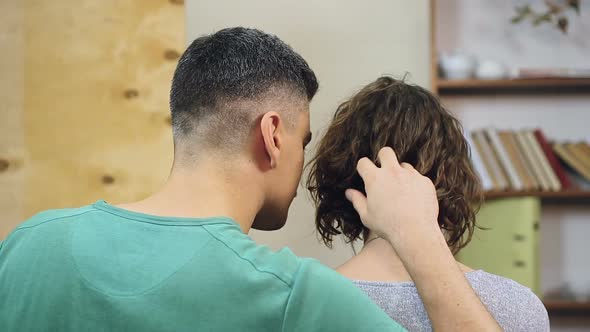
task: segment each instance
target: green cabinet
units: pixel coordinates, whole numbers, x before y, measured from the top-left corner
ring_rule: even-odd
[[[457,259],[464,264],[474,269],[482,269],[488,272],[512,279],[531,289],[540,297],[539,273],[538,232],[541,207],[539,198],[529,197],[490,200],[485,203],[480,210],[477,216],[477,225],[485,229],[476,229],[470,243],[457,255]]]

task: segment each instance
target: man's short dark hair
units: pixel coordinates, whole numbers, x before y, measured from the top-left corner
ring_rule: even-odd
[[[213,34],[200,37],[193,41],[181,57],[173,77],[170,100],[174,130],[175,144],[185,136],[197,137],[215,145],[229,141],[246,133],[257,116],[255,102],[278,91],[310,101],[318,90],[318,83],[314,73],[303,58],[277,37],[256,29],[237,27],[220,30]],[[211,132],[217,138],[208,137]]]

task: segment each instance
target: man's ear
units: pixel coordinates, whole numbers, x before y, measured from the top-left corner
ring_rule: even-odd
[[[264,114],[260,121],[260,128],[264,144],[266,154],[269,161],[271,169],[278,166],[282,144],[282,137],[280,131],[282,124],[282,120],[280,116],[277,112],[272,111]]]

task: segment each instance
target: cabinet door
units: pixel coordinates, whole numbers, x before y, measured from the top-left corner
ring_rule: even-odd
[[[482,269],[488,272],[510,278],[532,289],[535,293],[539,294],[538,226],[540,214],[540,201],[535,197],[502,199],[485,202],[477,216],[477,225],[484,229],[476,229],[471,242],[457,256],[458,260],[474,269]]]

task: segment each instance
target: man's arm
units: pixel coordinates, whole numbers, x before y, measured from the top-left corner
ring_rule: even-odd
[[[460,270],[446,243],[443,235],[437,223],[438,205],[434,186],[430,180],[417,172],[411,165],[404,163],[400,165],[392,148],[383,148],[379,153],[380,167],[375,166],[369,159],[364,158],[359,161],[357,169],[365,184],[366,198],[361,192],[351,189],[347,190],[346,196],[353,204],[365,225],[390,243],[402,261],[417,287],[435,331],[475,330],[480,331],[501,331],[500,327],[481,302]]]
[[[347,331],[362,332],[401,332],[406,330],[394,321],[365,294],[348,280],[333,270],[320,264],[316,261],[304,259],[300,266],[291,288],[290,295],[285,310],[282,332],[306,331],[310,332],[319,331],[325,332],[334,331],[343,332]]]

